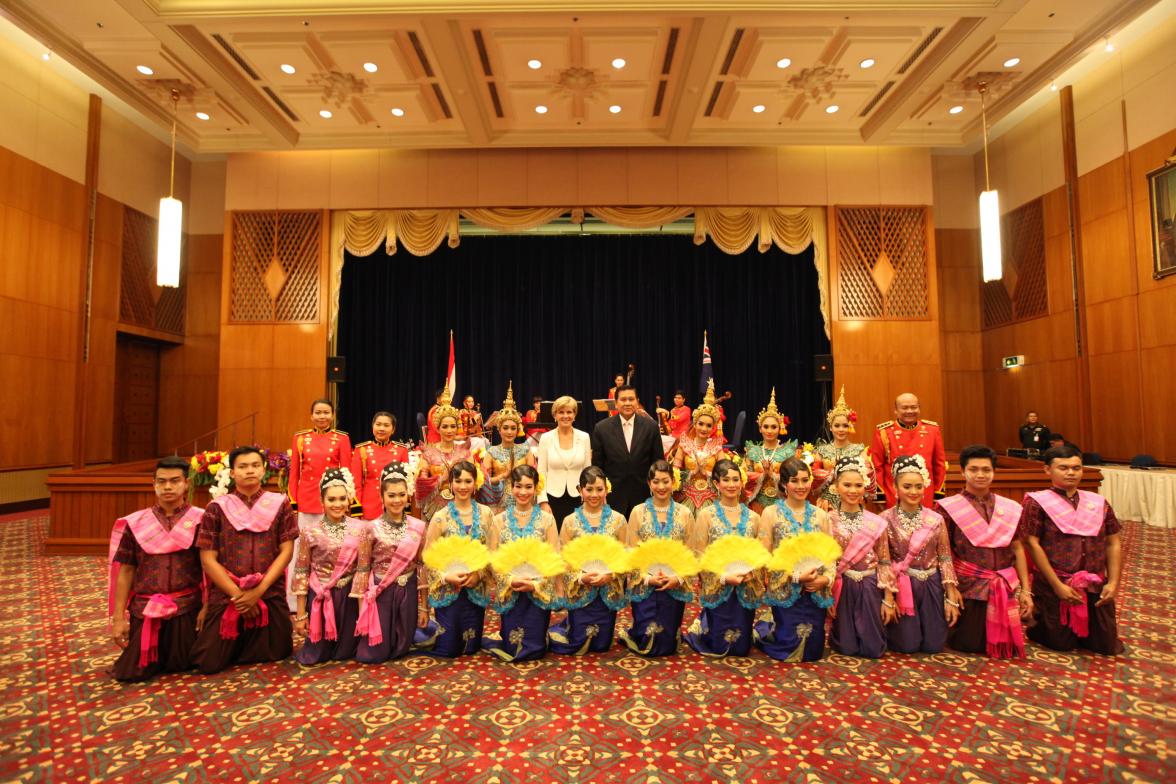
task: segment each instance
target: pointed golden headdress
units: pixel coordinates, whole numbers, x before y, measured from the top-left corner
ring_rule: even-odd
[[[756,421],[758,426],[762,424],[765,419],[775,419],[780,426],[780,435],[787,435],[787,430],[786,425],[790,423],[790,419],[781,414],[776,405],[776,400],[775,389],[773,385],[770,395],[770,399],[768,405],[758,413]]]
[[[708,384],[703,401],[700,405],[695,408],[692,414],[692,422],[697,422],[698,418],[703,415],[709,415],[717,426],[720,418],[714,391],[714,380],[712,378],[708,380]]]
[[[497,415],[497,422],[500,426],[504,421],[514,421],[520,428],[522,425],[522,418],[516,407],[513,397],[513,385],[512,381],[508,381],[508,389],[504,400],[502,406]]]
[[[432,424],[435,429],[439,429],[441,421],[447,417],[453,418],[456,422],[460,423],[460,414],[458,410],[451,405],[451,396],[447,386],[443,390],[438,403],[435,408],[432,418]]]
[[[854,429],[853,426],[857,419],[857,413],[846,404],[844,385],[842,385],[838,399],[836,403],[828,412],[826,417],[827,423],[831,426],[834,419],[838,416],[846,416],[851,425],[851,433]]]

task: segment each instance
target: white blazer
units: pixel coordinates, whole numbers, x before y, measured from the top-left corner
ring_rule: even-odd
[[[581,471],[591,464],[591,450],[589,433],[573,428],[574,441],[570,452],[565,452],[559,448],[559,436],[557,430],[548,431],[540,437],[537,448],[538,469],[545,479],[545,490],[538,499],[540,503],[548,502],[548,495],[579,497],[577,487]]]

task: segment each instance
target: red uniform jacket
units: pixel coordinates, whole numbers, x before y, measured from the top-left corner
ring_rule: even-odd
[[[897,503],[892,471],[895,458],[904,455],[923,455],[931,480],[925,491],[924,505],[929,507],[933,505],[935,493],[943,487],[946,474],[946,462],[941,430],[937,423],[929,420],[919,420],[915,427],[907,428],[895,421],[887,421],[876,427],[869,452],[874,469],[876,482],[885,494],[888,509]]]
[[[323,474],[328,468],[351,467],[351,448],[348,433],[338,430],[319,431],[313,430],[305,430],[295,433],[291,454],[288,492],[291,504],[295,511],[313,514],[323,513],[319,483]]]
[[[383,444],[372,441],[367,441],[355,446],[350,469],[355,483],[357,498],[363,509],[362,518],[366,520],[377,519],[383,512],[383,504],[380,491],[379,478],[383,469],[392,462],[408,463],[408,449],[402,444],[393,441]]]

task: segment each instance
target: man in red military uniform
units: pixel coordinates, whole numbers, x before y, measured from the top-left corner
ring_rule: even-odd
[[[355,447],[350,468],[359,502],[362,507],[362,519],[372,520],[381,516],[384,510],[379,478],[384,467],[393,462],[407,463],[409,458],[408,450],[405,445],[391,440],[396,428],[396,418],[388,411],[379,411],[373,416],[372,425],[374,440],[362,442]]]
[[[878,485],[885,495],[888,509],[897,503],[892,470],[895,459],[901,455],[922,455],[931,475],[931,480],[924,493],[924,505],[929,507],[933,504],[936,491],[942,488],[946,474],[946,462],[941,429],[937,422],[920,418],[920,405],[917,397],[910,393],[904,393],[895,399],[895,419],[877,425],[869,451]]]

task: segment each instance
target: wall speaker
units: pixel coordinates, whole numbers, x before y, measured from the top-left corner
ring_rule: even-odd
[[[816,354],[814,357],[814,380],[818,382],[832,382],[834,374],[833,363],[833,358],[831,354]]]
[[[332,356],[327,358],[327,381],[333,383],[341,383],[346,381],[346,358],[342,356]]]

